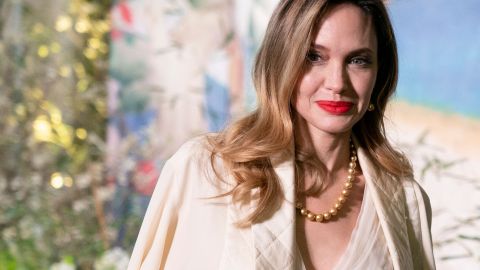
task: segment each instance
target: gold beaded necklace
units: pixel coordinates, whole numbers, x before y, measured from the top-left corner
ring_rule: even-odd
[[[333,207],[327,212],[317,214],[305,208],[302,203],[297,201],[296,208],[299,209],[301,215],[304,216],[311,221],[318,222],[328,222],[334,215],[335,217],[344,205],[350,193],[353,186],[353,182],[355,178],[355,170],[357,162],[357,157],[355,148],[354,144],[350,140],[350,159],[347,179],[344,185],[344,187],[341,193]]]

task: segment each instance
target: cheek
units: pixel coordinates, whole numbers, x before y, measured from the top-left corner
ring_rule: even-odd
[[[305,77],[307,76],[303,76],[299,81],[296,86],[293,95],[291,102],[291,104],[298,112],[298,107],[305,101],[303,101],[307,95],[308,91],[307,92],[308,86],[307,88],[308,82],[308,78]]]
[[[293,107],[296,112],[303,116],[309,112],[310,108],[310,95],[309,95],[303,91],[304,89],[297,88],[295,95],[291,102]]]
[[[358,76],[354,82],[354,88],[356,92],[359,97],[361,103],[369,103],[371,96],[372,95],[376,80],[376,73],[372,73],[368,74],[363,74],[362,76]]]
[[[295,100],[295,108],[299,111],[305,110],[309,105],[311,97],[311,93],[304,88],[297,88],[297,94]]]
[[[316,91],[316,85],[318,84],[315,77],[310,74],[311,73],[306,73],[301,79],[298,84],[295,91],[296,96],[298,100],[309,99]]]
[[[291,102],[292,107],[298,112],[302,112],[302,108],[306,107],[303,105],[302,104],[304,103],[304,99],[301,93],[300,94],[298,87],[297,90],[296,89],[295,94]]]

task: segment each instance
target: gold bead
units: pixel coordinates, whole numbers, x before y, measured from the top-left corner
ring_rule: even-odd
[[[331,209],[324,213],[316,214],[310,211],[298,201],[295,202],[295,207],[299,209],[301,214],[310,220],[315,222],[326,222],[338,214],[346,201],[351,191],[354,186],[356,167],[360,165],[355,162],[359,159],[356,154],[356,150],[355,146],[352,141],[352,138],[350,138],[350,144],[351,150],[350,160],[348,166],[348,173],[347,180],[344,185],[344,189],[341,191],[341,195],[338,197],[337,201]]]

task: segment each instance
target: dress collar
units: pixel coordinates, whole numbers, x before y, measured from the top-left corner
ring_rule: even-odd
[[[243,242],[231,245],[227,243],[225,253],[229,258],[236,258],[235,263],[225,264],[223,269],[253,269],[276,269],[296,269],[299,259],[296,251],[295,220],[296,215],[295,208],[295,183],[294,172],[295,168],[294,161],[290,159],[277,159],[273,166],[284,193],[284,199],[275,213],[268,219],[252,225],[250,230],[230,228],[230,240]],[[365,178],[366,184],[376,210],[386,241],[394,269],[414,269],[410,251],[406,221],[407,213],[402,183],[398,180],[380,171],[368,157],[365,151],[354,141],[357,147],[357,156]],[[232,221],[246,213],[245,209],[241,210],[234,207],[229,207],[229,215]],[[242,255],[243,259],[239,257],[238,249],[234,246],[253,249],[252,253]],[[253,255],[253,261],[247,257]],[[253,202],[249,207],[254,207]]]
[[[410,252],[410,247],[406,220],[407,218],[406,200],[402,182],[402,180],[391,176],[379,170],[368,157],[364,149],[357,146],[357,153],[360,166],[362,169],[366,184],[366,188],[368,188],[372,198],[386,241],[394,268],[395,269],[413,269],[412,255]]]

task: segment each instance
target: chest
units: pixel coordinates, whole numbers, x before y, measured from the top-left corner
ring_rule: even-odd
[[[357,226],[358,220],[360,216],[364,192],[364,186],[363,181],[350,196],[348,201],[337,215],[328,222],[312,222],[297,212],[296,225],[296,241],[306,269],[333,269],[344,253],[348,246],[351,240],[353,232]],[[316,201],[315,205],[310,202],[313,208],[324,201]],[[327,199],[332,196],[326,195]]]
[[[349,220],[347,221],[338,222],[335,224],[316,224],[312,222],[303,222],[299,221],[297,225],[297,243],[301,253],[304,263],[308,269],[332,269],[336,263],[341,257],[349,244],[355,225],[355,220]]]

